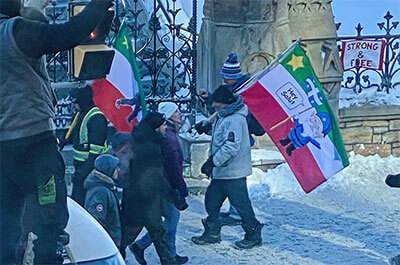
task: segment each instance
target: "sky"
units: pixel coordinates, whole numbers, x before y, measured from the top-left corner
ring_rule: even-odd
[[[336,23],[341,22],[342,24],[338,32],[338,36],[351,36],[356,34],[355,28],[359,22],[364,28],[362,32],[364,34],[383,34],[383,31],[379,30],[377,23],[383,22],[385,21],[384,17],[387,11],[389,10],[393,17],[392,21],[400,21],[400,0],[332,0],[332,8]],[[400,24],[394,32],[395,33],[400,34]]]

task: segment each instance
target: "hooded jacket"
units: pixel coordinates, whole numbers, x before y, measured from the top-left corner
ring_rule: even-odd
[[[247,107],[240,96],[236,95],[236,102],[230,104],[223,110],[218,111],[218,116],[213,125],[210,153],[213,157],[213,162],[215,166],[213,169],[212,178],[215,179],[236,179],[246,177],[252,173],[251,151],[250,142],[246,119],[248,112]]]
[[[87,190],[85,204],[85,208],[105,229],[119,248],[121,239],[121,228],[119,203],[115,193],[116,191],[116,186],[112,178],[94,169],[88,176],[84,182],[84,186]]]

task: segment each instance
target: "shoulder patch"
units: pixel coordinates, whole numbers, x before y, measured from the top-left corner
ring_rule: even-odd
[[[235,142],[235,137],[234,132],[230,131],[232,132],[229,132],[228,137],[228,141]]]
[[[98,212],[102,212],[104,208],[102,204],[97,204],[96,207],[96,209]]]

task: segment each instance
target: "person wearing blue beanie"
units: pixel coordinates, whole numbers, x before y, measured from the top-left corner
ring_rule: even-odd
[[[248,81],[250,77],[242,73],[241,65],[238,59],[238,55],[233,52],[229,53],[226,61],[221,68],[220,75],[225,85],[218,87],[211,96],[206,91],[200,92],[200,96],[205,100],[208,112],[212,113],[216,111],[212,106],[212,101],[230,105],[232,102],[233,95],[242,85]],[[249,134],[250,143],[252,147],[255,142],[253,135],[257,136],[261,136],[265,134],[265,131],[249,110],[246,118]],[[241,224],[241,219],[234,207],[230,206],[229,211],[221,213],[222,225],[232,226]],[[207,131],[207,128],[210,128],[210,124],[197,123],[195,128],[200,134]],[[230,89],[230,93],[226,90]]]
[[[105,229],[113,240],[117,247],[119,247],[121,243],[121,226],[119,210],[120,208],[116,193],[116,185],[115,181],[119,178],[119,166],[120,160],[116,157],[108,154],[104,154],[97,157],[94,163],[94,170],[89,174],[84,183],[84,186],[87,190],[85,204],[84,203],[85,208]]]

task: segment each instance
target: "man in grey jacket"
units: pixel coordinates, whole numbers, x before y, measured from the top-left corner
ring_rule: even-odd
[[[251,155],[246,118],[248,110],[240,96],[234,95],[227,85],[221,85],[214,92],[212,96],[213,105],[218,113],[218,116],[212,127],[212,138],[210,150],[210,156],[201,168],[201,172],[212,178],[205,195],[205,206],[208,216],[207,218],[202,220],[205,230],[201,236],[192,237],[193,243],[201,245],[215,243],[219,243],[221,240],[220,208],[227,197],[236,209],[243,221],[241,226],[246,233],[243,240],[235,242],[236,247],[248,249],[262,244],[261,232],[263,225],[256,219],[248,194],[246,181],[246,177],[252,173]],[[210,127],[205,124],[205,131]]]

